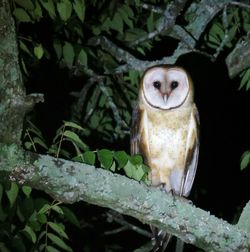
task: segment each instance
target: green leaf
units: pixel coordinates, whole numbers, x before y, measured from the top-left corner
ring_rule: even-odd
[[[123,34],[123,21],[121,15],[118,13],[116,13],[113,18],[110,25],[111,28],[117,31],[121,34]]]
[[[9,190],[6,191],[6,193],[10,203],[10,207],[14,207],[13,206],[16,200],[18,195],[19,189],[16,183],[15,182],[11,182],[11,186]]]
[[[143,47],[139,47],[139,45],[136,49],[137,51],[141,53],[141,54],[145,56],[146,55],[145,51]]]
[[[140,75],[138,71],[134,70],[129,70],[128,74],[129,75],[124,77],[124,78],[126,81],[130,81],[131,83],[131,85],[136,86],[138,84]]]
[[[152,32],[154,29],[154,14],[155,13],[151,12],[147,20],[147,26],[148,32]]]
[[[38,212],[38,214],[42,214],[46,213],[51,209],[51,205],[50,205],[46,203],[46,205],[45,203],[42,207]]]
[[[73,122],[65,121],[64,120],[64,125],[68,127],[74,128],[80,130],[84,130],[81,126]]]
[[[112,151],[105,149],[101,149],[103,150],[98,151],[98,159],[100,162],[102,167],[106,169],[110,169],[111,166],[113,162],[113,155]]]
[[[81,154],[79,154],[71,159],[73,160],[71,161],[77,162],[84,163],[84,160],[82,152]]]
[[[117,163],[113,162],[111,167],[109,169],[110,171],[115,172],[116,164]]]
[[[46,150],[48,149],[48,147],[42,139],[38,137],[34,137],[33,140],[33,142],[40,145],[41,146]]]
[[[27,10],[33,10],[34,8],[34,6],[31,0],[15,0],[16,3],[22,7]]]
[[[23,22],[31,22],[30,16],[27,13],[24,9],[20,8],[16,8],[13,13],[13,14],[16,18],[18,21]]]
[[[129,13],[127,11],[126,6],[124,6],[120,8],[119,7],[118,11],[121,16],[121,17],[126,24],[131,28],[133,28],[133,23],[129,16]]]
[[[40,0],[40,2],[42,5],[47,11],[50,17],[53,19],[56,17],[55,10],[55,8],[53,0]]]
[[[44,52],[43,48],[41,44],[39,44],[39,45],[34,47],[34,55],[38,58],[36,59],[41,59],[44,53]]]
[[[56,205],[52,205],[51,208],[52,210],[56,212],[60,215],[63,215],[64,214],[63,211],[60,206]]]
[[[33,56],[29,49],[28,48],[25,43],[20,40],[19,41],[20,45],[20,49],[22,50],[31,56]]]
[[[47,222],[47,218],[46,213],[41,213],[43,214],[37,214],[37,220],[42,224],[48,223]]]
[[[26,225],[24,229],[22,230],[32,242],[33,243],[35,243],[37,239],[36,234],[30,226]]]
[[[83,150],[87,150],[88,148],[88,146],[81,140],[77,134],[72,131],[67,130],[62,134],[66,137],[71,141],[73,141],[77,146]]]
[[[39,3],[38,2],[37,0],[35,3],[35,8],[32,12],[31,15],[32,13],[33,18],[37,20],[38,22],[43,16],[43,15],[41,7]]]
[[[105,32],[109,32],[110,27],[111,29],[112,23],[110,17],[109,17],[107,18],[106,18],[104,22],[102,22],[101,26],[102,30],[107,31]]]
[[[75,55],[73,46],[68,42],[65,42],[64,46],[63,47],[63,57],[68,67],[72,67]]]
[[[61,0],[61,2],[57,3],[57,9],[62,20],[66,22],[70,17],[72,12],[72,5],[70,1],[68,0]]]
[[[140,0],[135,0],[135,2],[136,6],[140,6],[141,5]]]
[[[144,165],[142,164],[140,165],[136,165],[136,169],[133,169],[133,178],[138,181],[141,181],[142,179],[145,175],[146,173],[147,175],[147,170],[146,170]]]
[[[250,164],[250,151],[245,151],[247,152],[244,152],[241,158],[240,169],[243,170]]]
[[[123,7],[125,12],[127,13],[130,18],[133,18],[134,17],[134,13],[132,9],[127,5],[124,5]]]
[[[140,39],[142,37],[147,36],[147,32],[144,31],[144,30],[137,28],[132,28],[134,29],[130,29],[125,32],[125,40],[129,42],[131,42],[135,40]]]
[[[29,186],[22,186],[22,190],[24,194],[25,194],[27,198],[29,198],[32,191],[32,188]]]
[[[235,25],[228,31],[228,40],[230,41],[235,38],[236,33],[238,29],[238,27],[239,26]]]
[[[135,169],[135,167],[130,161],[129,159],[127,163],[124,167],[125,168],[123,168],[127,177],[132,178],[133,174],[133,169]]]
[[[27,76],[29,76],[29,74],[26,67],[25,63],[23,59],[21,59],[21,63],[22,69]]]
[[[139,165],[143,164],[143,159],[141,155],[137,154],[130,157],[130,159],[131,163],[135,165]]]
[[[87,151],[83,153],[83,156],[84,162],[90,165],[94,165],[95,163],[96,156],[94,152],[90,151]]]
[[[87,56],[86,52],[82,49],[81,49],[78,55],[78,61],[79,61],[81,65],[87,66]]]
[[[66,244],[62,239],[55,235],[51,233],[48,233],[47,235],[49,239],[59,247],[64,250],[66,251],[73,252],[73,250],[67,245]]]
[[[118,164],[118,169],[123,168],[126,164],[128,161],[128,156],[126,152],[124,151],[117,151],[114,153],[114,157]]]
[[[61,252],[59,250],[51,246],[47,246],[45,250],[47,252]]]
[[[80,228],[80,224],[74,212],[73,212],[67,207],[63,206],[61,207],[64,213],[64,215],[65,219],[66,219],[72,224],[79,228]]]
[[[68,239],[68,237],[66,233],[64,231],[63,227],[60,225],[56,223],[52,222],[48,222],[49,227],[51,227],[51,229],[52,229],[56,232],[61,236],[67,239]]]
[[[60,42],[56,40],[53,42],[53,46],[57,56],[58,60],[60,60],[62,56],[62,46]]]
[[[29,225],[32,229],[34,232],[40,232],[41,230],[42,225],[47,222],[42,223],[42,224],[37,221],[30,221],[29,219]],[[38,241],[39,239],[40,238],[42,233],[39,233],[39,237],[37,239]]]
[[[74,0],[73,7],[75,12],[80,20],[83,22],[85,17],[85,5],[84,1],[80,0]]]
[[[250,79],[250,68],[246,70],[239,76],[243,76],[241,80],[240,86],[239,88],[240,90],[243,86],[247,85],[247,84]]]

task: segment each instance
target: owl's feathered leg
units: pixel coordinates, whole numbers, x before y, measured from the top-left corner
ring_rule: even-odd
[[[152,252],[164,252],[166,249],[172,237],[172,235],[164,231],[150,225],[153,237],[152,239],[154,242],[154,246],[152,250]],[[159,189],[167,193],[165,186],[165,184],[162,184],[157,187],[161,188]],[[171,193],[174,197],[174,194],[172,190],[168,193]]]

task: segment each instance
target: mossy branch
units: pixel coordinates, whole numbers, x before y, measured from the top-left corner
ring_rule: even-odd
[[[232,79],[234,77],[242,71],[250,67],[250,33],[249,31],[245,39],[238,42],[234,50],[230,53],[226,59],[226,63],[229,71],[229,75]]]
[[[174,197],[159,190],[117,174],[112,173],[106,170],[97,168],[84,164],[51,157],[46,155],[35,155],[31,153],[24,152],[14,145],[8,146],[4,145],[0,150],[0,170],[9,172],[11,180],[24,184],[30,185],[34,188],[44,191],[56,199],[66,203],[73,203],[79,201],[85,201],[92,204],[113,209],[123,214],[135,217],[144,223],[150,224],[169,232],[183,240],[207,251],[219,251],[223,252],[228,251],[249,251],[250,247],[250,235],[245,230],[219,219],[179,198]]]

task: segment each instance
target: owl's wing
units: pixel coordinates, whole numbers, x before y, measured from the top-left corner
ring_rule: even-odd
[[[140,122],[141,118],[140,111],[138,103],[134,108],[133,110],[132,117],[132,121],[130,141],[130,145],[131,155],[132,155],[140,153],[139,147],[140,135]]]
[[[186,161],[185,170],[183,176],[181,188],[180,193],[181,195],[188,196],[191,190],[193,183],[196,171],[199,153],[199,124],[200,124],[198,111],[195,105],[193,105],[193,108],[190,119],[186,147]]]

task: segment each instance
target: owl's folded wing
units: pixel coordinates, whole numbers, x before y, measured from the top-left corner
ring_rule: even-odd
[[[188,196],[191,190],[193,183],[196,171],[198,161],[199,151],[199,123],[200,125],[198,111],[195,105],[193,105],[193,109],[190,118],[189,126],[188,135],[186,146],[186,162],[184,174],[183,173],[182,187],[180,191],[180,194],[184,196]]]
[[[141,121],[140,114],[140,110],[138,104],[137,104],[133,110],[132,117],[132,123],[131,130],[130,135],[131,133],[130,139],[131,155],[132,155],[140,153],[139,147],[140,135],[140,119]]]

